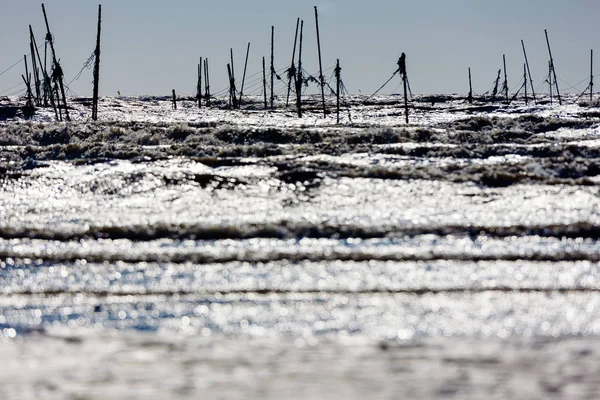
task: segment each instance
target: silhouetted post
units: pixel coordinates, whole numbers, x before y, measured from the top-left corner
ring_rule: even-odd
[[[525,99],[525,104],[528,105],[528,101],[527,84],[528,84],[527,73],[526,64],[524,64],[524,73],[523,77],[524,81]]]
[[[546,38],[549,53],[550,61],[550,67],[551,73],[553,76],[554,82],[556,89],[557,96],[559,101],[559,105],[562,105],[562,102],[558,85],[553,58],[552,56],[550,44],[547,32],[547,30],[544,30]]]
[[[593,49],[591,50],[590,69],[590,85],[589,83],[590,89],[590,105],[588,106],[592,107],[593,105],[593,89],[594,85],[593,64]]]
[[[26,55],[24,55],[25,73],[25,75],[21,75],[24,82],[26,86],[27,92],[27,99],[26,106],[29,110],[33,109],[33,95],[31,87],[31,75],[28,70],[28,66],[27,59]]]
[[[264,108],[267,109],[268,107],[267,96],[267,92],[266,73],[266,66],[265,57],[262,58],[263,76],[263,86],[264,104]]]
[[[336,81],[336,106],[337,122],[339,125],[340,121],[340,98],[341,76],[341,70],[339,60],[337,58],[335,71]]]
[[[39,76],[39,71],[36,59],[34,43],[34,38],[30,36],[30,48],[34,81],[36,105],[41,107],[40,79]]]
[[[275,73],[274,62],[274,26],[272,26],[271,29],[271,56],[270,71],[271,69],[270,76],[270,106],[272,110],[274,107],[274,77]]]
[[[319,69],[320,74],[319,77],[321,87],[322,101],[322,105],[323,109],[324,117],[326,117],[326,112],[325,99],[324,88],[325,80],[323,74],[322,62],[321,53],[320,36],[319,31],[319,23],[317,6],[314,6],[315,16],[316,27],[317,43],[318,47]]]
[[[405,53],[402,53],[400,59],[399,57],[398,63],[399,69],[398,69],[403,81],[404,97],[405,119],[406,123],[409,124],[408,103],[407,73],[406,66],[406,57]]]
[[[40,57],[39,52],[34,34],[31,25],[29,25],[30,36],[31,40],[32,47],[35,52],[36,53],[31,56],[35,59],[37,55],[37,59],[39,63],[39,67],[42,73],[43,80],[41,83],[40,106],[42,105],[42,101],[44,106],[48,106],[48,90],[46,86],[48,83],[47,77],[47,73]]]
[[[248,43],[247,48],[244,67],[242,82],[239,99],[238,103],[241,107],[242,101],[244,88],[246,75],[247,70],[248,60],[250,48],[250,43]]]
[[[297,107],[298,117],[301,118],[302,116],[301,100],[303,79],[302,70],[302,56],[303,34],[303,20],[301,21],[300,34],[299,50],[298,63],[298,67],[296,83],[296,87]]]
[[[211,104],[210,84],[209,67],[209,61],[207,57],[204,61],[205,84],[205,90],[206,104],[209,108]]]
[[[234,108],[238,108],[237,97],[237,93],[235,81],[234,64],[233,51],[231,47],[230,51],[231,61],[230,79],[231,93],[232,107]]]
[[[473,97],[472,84],[471,73],[471,69],[469,66],[468,70],[469,80],[469,88],[468,101],[471,105],[473,102]]]
[[[286,101],[286,108],[289,104],[289,100],[291,89],[291,84],[292,80],[296,81],[296,76],[295,57],[297,44],[299,27],[300,23],[300,18],[297,18],[297,22],[295,32],[295,36],[292,56],[291,65],[288,71],[288,87]]]
[[[177,110],[177,101],[175,89],[172,89],[172,106],[174,110]]]
[[[236,105],[234,101],[234,88],[232,72],[231,66],[228,62],[227,66],[229,81],[230,85],[229,90],[229,107],[232,108],[236,108]]]
[[[97,40],[95,52],[94,80],[93,89],[92,115],[92,118],[94,121],[98,119],[99,88],[99,79],[100,61],[100,57],[101,23],[101,5],[99,5],[98,12],[98,19]]]
[[[501,70],[499,68],[498,72],[497,77],[495,81],[494,87],[492,93],[491,101],[494,102],[495,102],[497,93],[498,93],[498,88],[501,74]]]
[[[549,85],[550,104],[552,105],[553,103],[553,90],[552,71],[552,64],[550,60],[548,63],[548,78],[547,82]]]
[[[33,43],[36,50],[36,54],[41,66],[42,73],[43,77],[43,102],[45,107],[49,106],[48,105],[48,100],[50,100],[50,103],[55,113],[56,120],[59,120],[59,114],[56,105],[51,85],[51,81],[47,71],[46,60],[46,53],[43,64],[41,59],[33,31],[30,24],[30,34],[33,39]],[[45,49],[47,49],[47,41],[45,44]]]
[[[506,61],[505,55],[503,55],[503,59],[504,77],[504,81],[503,86],[506,102],[509,103],[509,95],[508,91],[509,91],[507,78]]]
[[[534,104],[537,104],[533,79],[532,78],[529,66],[528,59],[525,47],[524,42],[525,41],[521,40],[525,61],[527,68],[529,80],[531,87],[532,95],[534,102]]]
[[[198,97],[198,108],[202,108],[202,66],[203,60],[202,62],[202,57],[200,57],[200,61],[198,64],[198,86],[196,89],[196,93]]]
[[[64,75],[62,68],[57,60],[53,43],[52,35],[50,30],[45,8],[44,4],[42,2],[42,8],[45,22],[47,29],[47,40],[50,44],[53,60],[54,70],[54,74],[53,78],[57,81],[61,91],[66,120],[70,122],[70,118],[68,112],[66,96],[65,92],[63,79]]]

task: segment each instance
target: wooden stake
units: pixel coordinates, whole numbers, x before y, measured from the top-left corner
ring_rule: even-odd
[[[68,112],[67,101],[65,92],[63,78],[64,80],[64,74],[62,68],[57,60],[52,38],[52,35],[50,30],[46,12],[44,4],[42,2],[42,8],[45,22],[47,29],[47,37],[50,44],[52,55],[54,68],[54,72],[55,78],[58,82],[59,87],[62,95],[63,105],[65,112],[66,121],[70,121],[69,113]]]
[[[41,67],[43,78],[43,103],[44,107],[48,107],[48,100],[50,100],[50,103],[55,113],[55,118],[59,121],[59,115],[54,98],[51,86],[51,81],[47,71],[46,60],[46,54],[45,56],[43,64],[41,59],[33,31],[30,24],[29,28],[30,30],[30,36],[32,37],[34,46],[36,50],[36,54]],[[45,49],[47,48],[47,44],[45,44]]]
[[[473,102],[473,97],[472,84],[471,73],[471,69],[469,66],[468,70],[469,80],[469,88],[468,101],[471,105]]]
[[[544,30],[546,38],[549,53],[550,61],[550,69],[551,73],[553,76],[556,89],[557,96],[559,101],[559,105],[562,105],[562,102],[558,85],[556,73],[553,59],[551,51],[550,44],[548,37],[547,30]]]
[[[204,61],[205,84],[205,90],[206,104],[209,108],[211,104],[210,84],[209,69],[209,60],[207,57]]]
[[[286,100],[286,107],[290,106],[289,105],[289,100],[291,89],[291,84],[292,80],[296,81],[295,55],[296,51],[300,21],[300,18],[297,18],[297,22],[296,26],[294,43],[291,64],[290,68],[288,71],[288,88]]]
[[[527,73],[526,64],[524,64],[524,73],[523,77],[524,81],[525,97],[525,104],[528,105],[528,99],[527,86],[528,82],[527,77]]]
[[[97,40],[95,52],[94,80],[93,89],[92,115],[92,118],[95,122],[98,118],[99,89],[99,81],[100,59],[100,55],[101,51],[100,47],[101,33],[101,5],[99,5],[98,12],[98,19]]]
[[[202,76],[203,72],[202,70],[203,64],[203,60],[201,56],[199,61],[198,68],[198,75],[197,90],[198,104],[199,110],[202,106]]]
[[[589,107],[592,107],[593,105],[593,90],[594,84],[593,65],[593,49],[591,50],[590,67],[590,85],[589,83],[590,89],[590,100]]]
[[[549,85],[550,104],[552,105],[553,103],[553,90],[552,71],[552,64],[550,60],[548,63],[548,79],[547,81]]]
[[[34,38],[30,36],[30,50],[31,56],[34,81],[35,93],[35,102],[37,106],[41,106],[40,80],[39,75],[39,71],[37,63],[36,58],[34,43]]]
[[[172,105],[174,110],[177,110],[177,99],[175,89],[172,89]]]
[[[302,56],[303,34],[303,20],[301,21],[300,32],[299,50],[298,63],[296,85],[296,98],[298,117],[300,118],[302,117],[302,113],[301,100],[303,79],[302,70]]]
[[[408,90],[407,86],[408,80],[407,81],[406,61],[406,57],[405,53],[402,53],[398,61],[398,66],[399,66],[398,70],[402,78],[403,83],[404,95],[405,120],[407,124],[409,123],[408,104]]]
[[[234,108],[238,108],[237,97],[236,91],[237,92],[235,81],[234,64],[233,51],[231,47],[230,51],[231,63],[230,79],[231,95],[232,107]]]
[[[494,102],[495,102],[498,91],[499,82],[500,80],[501,71],[499,68],[498,72],[494,87],[492,93],[491,101]]]
[[[268,107],[267,96],[267,92],[266,73],[266,66],[265,57],[262,58],[263,76],[263,84],[264,104],[264,108],[267,109]]]
[[[525,47],[524,42],[525,41],[521,40],[525,61],[527,68],[529,80],[531,87],[532,94],[534,102],[534,104],[537,104],[533,79],[532,78],[529,66],[528,59]]]
[[[247,50],[245,60],[243,75],[242,84],[239,99],[239,104],[241,107],[242,101],[244,88],[246,75],[247,70],[248,60],[250,48],[250,43],[248,43],[247,48]]]
[[[233,96],[232,71],[231,66],[228,62],[227,66],[229,83],[229,108],[230,108],[234,107],[233,102]]]
[[[336,81],[336,104],[337,124],[341,123],[340,122],[340,98],[341,76],[341,70],[339,60],[337,58],[335,71]]]
[[[503,89],[504,88],[506,102],[509,103],[509,91],[507,77],[506,60],[505,55],[503,55],[503,59],[504,77]]]
[[[324,88],[325,80],[323,74],[321,51],[320,37],[319,30],[319,23],[317,6],[314,6],[315,16],[316,27],[317,43],[318,47],[319,69],[320,74],[319,77],[321,87],[322,103],[324,117],[326,117],[326,112],[325,99]]]
[[[274,107],[274,77],[275,73],[274,64],[274,26],[272,26],[271,29],[271,61],[270,68],[271,72],[270,77],[270,106],[272,110]]]

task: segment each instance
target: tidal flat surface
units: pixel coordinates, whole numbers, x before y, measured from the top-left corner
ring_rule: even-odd
[[[347,398],[388,398],[397,394],[421,398],[597,398],[600,392],[598,352],[600,331],[600,113],[580,106],[468,105],[452,99],[414,109],[410,126],[405,124],[397,99],[381,96],[366,105],[357,97],[349,118],[337,125],[333,116],[323,119],[316,111],[299,120],[291,111],[196,109],[191,102],[174,112],[165,99],[102,99],[100,122],[90,122],[84,102],[73,102],[73,123],[53,123],[43,111],[31,120],[0,121],[0,348],[11,368],[0,376],[1,398],[69,397],[127,398],[126,393],[145,398],[195,398],[200,393],[229,398],[295,398],[327,398],[344,393]]]

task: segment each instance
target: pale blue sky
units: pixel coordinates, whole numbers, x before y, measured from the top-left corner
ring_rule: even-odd
[[[548,29],[557,71],[563,90],[584,80],[578,89],[586,88],[589,71],[589,51],[596,46],[600,55],[598,19],[600,0],[406,0],[316,0],[312,1],[258,0],[201,1],[197,0],[103,0],[103,36],[101,76],[101,95],[169,94],[173,87],[181,94],[194,94],[198,56],[210,57],[213,93],[225,87],[229,48],[233,47],[236,59],[236,76],[241,81],[242,63],[247,42],[252,42],[248,75],[260,72],[262,55],[269,58],[270,25],[276,28],[276,70],[286,67],[290,64],[296,18],[301,17],[305,22],[304,66],[311,72],[318,71],[313,5],[319,6],[324,69],[333,66],[337,57],[341,60],[343,79],[350,92],[372,94],[391,74],[402,51],[406,53],[410,83],[415,93],[462,93],[467,91],[467,67],[472,67],[474,90],[479,93],[489,90],[502,63],[502,54],[506,54],[510,87],[516,86],[522,75],[523,61],[520,39],[525,40],[536,86],[542,82],[547,71],[547,52],[543,29]],[[55,0],[45,2],[56,45],[68,82],[74,77],[94,49],[98,1],[76,0]],[[0,73],[28,52],[28,24],[32,24],[40,44],[45,31],[40,2],[29,0],[0,0]],[[86,70],[80,79],[72,83],[71,87],[78,95],[89,95],[91,91],[91,70]],[[20,82],[21,69],[16,68],[0,76],[0,93]],[[399,90],[397,78],[384,89],[383,94]]]

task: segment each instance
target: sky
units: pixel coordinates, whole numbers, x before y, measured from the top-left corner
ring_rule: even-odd
[[[318,64],[314,6],[318,6],[324,75],[329,80],[336,59],[340,59],[343,82],[350,93],[372,94],[395,72],[400,54],[406,52],[409,82],[414,93],[466,93],[468,89],[468,68],[472,68],[473,90],[478,94],[490,90],[506,54],[509,87],[517,90],[523,75],[523,57],[521,39],[525,41],[535,87],[547,92],[548,53],[543,29],[548,30],[561,90],[575,92],[585,90],[590,76],[590,49],[597,48],[600,55],[600,30],[597,17],[600,13],[600,0],[312,0],[253,0],[204,1],[194,0],[107,0],[102,2],[103,13],[100,94],[106,96],[167,95],[174,89],[181,95],[195,95],[198,57],[209,57],[212,93],[216,93],[227,88],[227,66],[230,48],[234,50],[236,80],[240,85],[247,42],[251,43],[246,94],[259,94],[263,55],[269,63],[271,26],[275,26],[275,70],[283,70],[290,66],[297,17],[304,20],[303,66],[308,71],[318,77]],[[84,69],[79,79],[74,79],[95,48],[98,1],[78,0],[52,0],[45,3],[57,53],[72,95],[89,96],[92,91],[92,69]],[[28,24],[32,25],[39,45],[44,42],[45,28],[40,2],[29,0],[0,0],[0,74],[29,52]],[[22,63],[0,75],[0,96],[18,92],[24,67]],[[401,93],[400,78],[396,77],[380,93]]]

